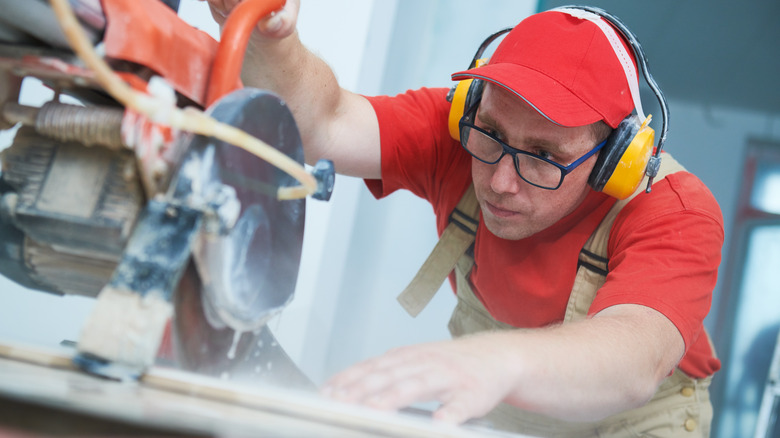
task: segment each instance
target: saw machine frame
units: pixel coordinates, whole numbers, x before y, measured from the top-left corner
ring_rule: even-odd
[[[324,161],[305,171],[300,137],[289,109],[273,93],[243,88],[239,78],[243,52],[256,21],[283,6],[283,0],[247,0],[228,18],[220,43],[181,20],[175,10],[178,2],[151,0],[60,0],[20,2],[0,0],[17,26],[0,26],[0,129],[17,129],[13,144],[0,154],[3,166],[0,182],[0,273],[28,288],[59,294],[80,294],[98,298],[94,311],[84,328],[76,362],[86,370],[112,377],[137,376],[156,361],[219,376],[243,368],[261,345],[277,347],[262,354],[296,368],[273,339],[264,322],[291,301],[300,260],[306,196],[328,200],[335,180],[332,163]],[[23,79],[35,78],[54,91],[54,99],[38,108],[18,102]],[[105,318],[119,308],[123,317],[112,320],[110,333],[105,333]],[[256,275],[252,265],[270,263],[271,268]],[[154,321],[142,330],[133,332],[139,320]],[[130,300],[119,307],[105,295]],[[37,22],[56,25],[30,27],[31,13]],[[309,384],[301,374],[296,372],[297,383]],[[228,255],[234,263],[217,263]],[[96,348],[90,338],[101,338]],[[270,132],[287,132],[282,138]]]

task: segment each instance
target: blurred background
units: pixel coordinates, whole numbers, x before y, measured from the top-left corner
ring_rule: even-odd
[[[669,101],[671,117],[666,149],[707,184],[719,202],[725,219],[726,242],[717,286],[707,324],[723,364],[712,389],[716,415],[714,437],[751,436],[780,325],[780,88],[775,82],[780,75],[780,1],[756,0],[748,3],[723,0],[658,0],[651,3],[631,0],[589,1],[617,16],[637,35],[648,57],[650,70]],[[449,338],[446,325],[455,300],[447,285],[417,319],[410,319],[394,299],[415,273],[437,241],[432,211],[426,203],[407,193],[396,193],[380,203],[372,198],[360,180],[338,176],[333,199],[328,203],[308,202],[302,262],[294,302],[269,324],[281,343],[303,371],[317,383],[353,363],[396,346]],[[466,68],[481,41],[497,29],[512,26],[529,14],[569,2],[518,0],[334,0],[302,2],[299,26],[302,41],[331,65],[344,87],[363,94],[397,94],[409,88],[451,86],[450,73]],[[25,290],[0,276],[0,337],[47,345],[77,339],[81,324],[93,304],[90,299],[70,296],[60,297]],[[181,0],[180,17],[218,39],[218,32],[204,2]],[[26,81],[22,97],[33,105],[51,98],[50,91]],[[654,114],[657,132],[660,118],[654,96],[642,82],[642,98],[646,112]],[[0,148],[8,145],[10,132],[0,135]]]

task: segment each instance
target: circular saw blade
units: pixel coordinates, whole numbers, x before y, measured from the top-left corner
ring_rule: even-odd
[[[316,386],[287,354],[267,325],[257,330],[245,332],[235,330],[227,326],[219,328],[211,324],[205,314],[205,309],[202,301],[203,287],[193,262],[184,272],[173,302],[176,310],[173,315],[171,337],[172,343],[167,364],[164,359],[161,363],[200,374],[248,384],[267,384],[292,389],[307,391],[316,391]]]
[[[219,209],[235,219],[226,232],[219,232],[206,226],[197,238],[193,250],[193,258],[202,282],[205,314],[212,326],[219,328],[226,326],[241,332],[255,330],[263,326],[269,318],[284,308],[293,297],[302,250],[305,203],[304,199],[279,201],[276,195],[279,187],[298,185],[297,180],[264,160],[236,146],[202,136],[192,136],[183,167],[190,161],[198,162],[199,174],[192,190],[206,199],[220,199]],[[213,118],[238,128],[262,140],[303,165],[303,154],[300,135],[290,110],[276,95],[266,91],[245,88],[227,95],[215,103],[208,111]]]

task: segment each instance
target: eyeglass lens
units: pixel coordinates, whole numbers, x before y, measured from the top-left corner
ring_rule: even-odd
[[[497,164],[505,154],[511,155],[518,175],[527,182],[538,187],[549,189],[555,189],[560,186],[563,176],[563,169],[526,152],[514,149],[501,143],[478,127],[465,123],[461,123],[461,142],[464,148],[474,157],[487,164]]]

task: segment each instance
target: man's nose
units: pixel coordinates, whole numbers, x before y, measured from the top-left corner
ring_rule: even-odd
[[[491,180],[491,187],[494,192],[499,193],[515,193],[518,191],[520,184],[524,183],[520,178],[515,168],[513,158],[509,155],[505,155],[500,161],[493,166],[493,172]]]

